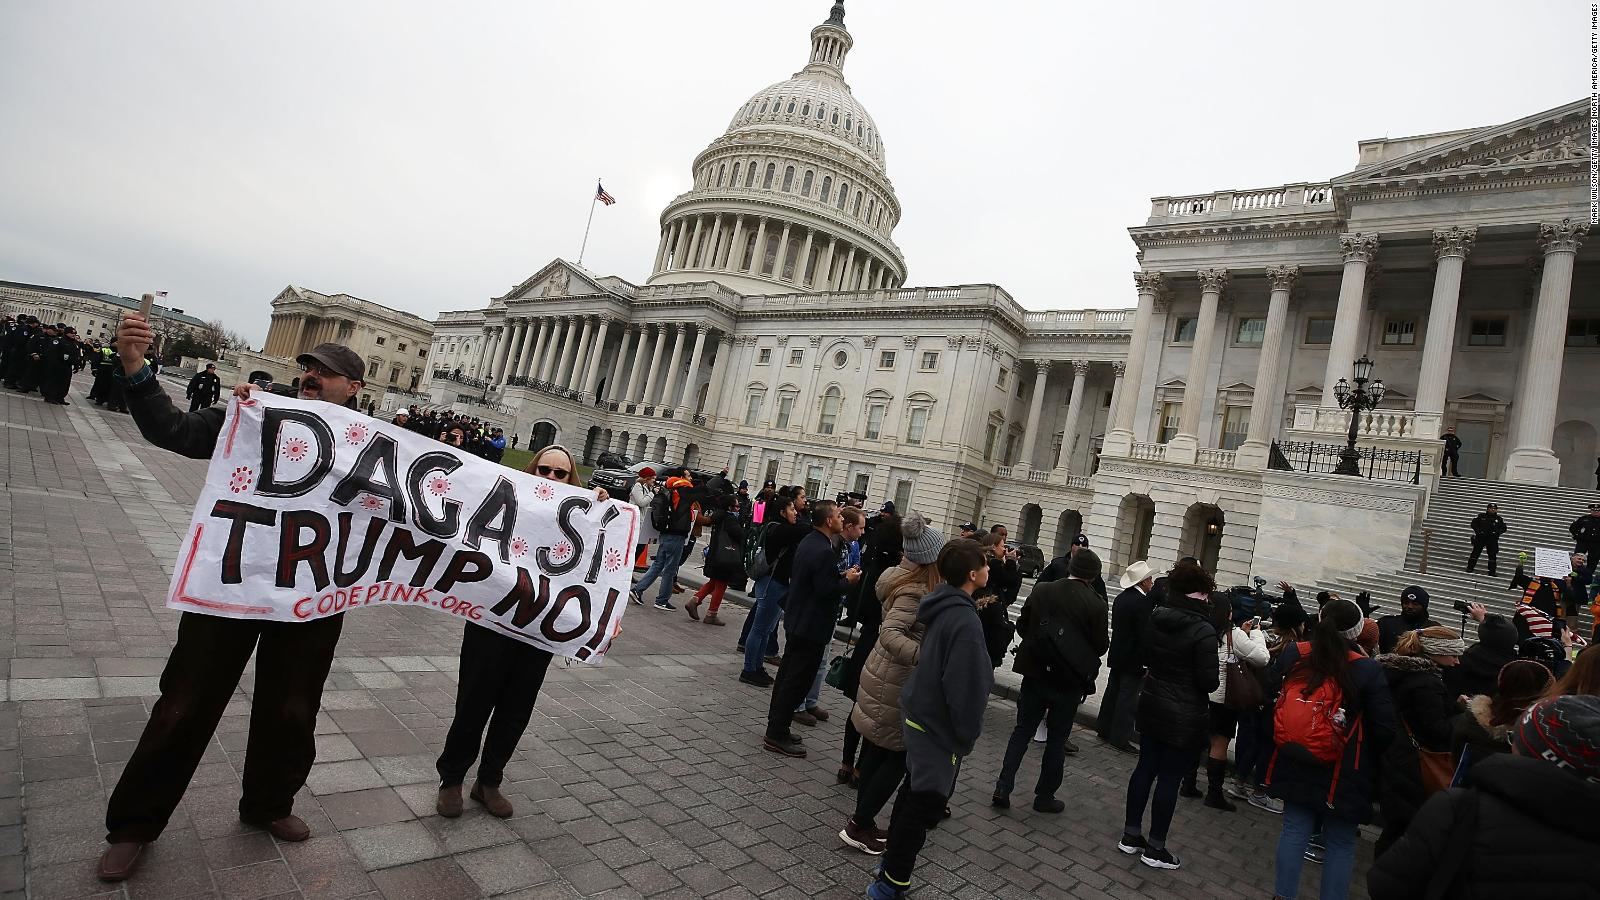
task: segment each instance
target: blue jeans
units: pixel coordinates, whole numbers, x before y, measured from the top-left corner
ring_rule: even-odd
[[[1320,818],[1325,855],[1321,875],[1320,896],[1326,900],[1342,900],[1348,895],[1353,869],[1357,828],[1355,823],[1324,812],[1310,805],[1286,802],[1283,816],[1282,829],[1276,851],[1275,874],[1275,892],[1286,900],[1295,900],[1298,894],[1305,851]]]
[[[816,675],[805,699],[794,711],[798,713],[818,705],[820,698],[820,692],[830,659],[828,650],[831,646],[831,642],[825,646],[822,662],[818,669]]]
[[[789,587],[767,578],[762,580],[765,584],[751,617],[753,621],[750,634],[745,643],[744,672],[752,674],[763,670],[763,658],[767,643],[775,633],[782,612],[781,603]]]
[[[1259,786],[1264,779],[1275,747],[1273,735],[1273,710],[1270,706],[1263,709],[1240,714],[1235,752],[1236,765],[1235,770],[1240,781],[1247,787]]]
[[[682,561],[681,556],[687,537],[683,535],[660,534],[658,552],[655,559],[634,588],[642,597],[651,582],[660,577],[660,586],[656,600],[657,605],[668,603],[674,582]]]

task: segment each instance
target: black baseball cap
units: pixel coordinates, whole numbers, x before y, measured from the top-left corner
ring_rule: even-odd
[[[967,531],[977,531],[977,526],[970,522],[961,524],[958,530]]]
[[[1087,547],[1090,545],[1086,535],[1080,533],[1072,541],[1073,544],[1081,547]]]
[[[314,363],[322,366],[353,381],[364,381],[366,376],[366,368],[362,360],[354,351],[342,345],[331,343],[324,343],[297,357],[296,362],[302,366],[308,367]]]

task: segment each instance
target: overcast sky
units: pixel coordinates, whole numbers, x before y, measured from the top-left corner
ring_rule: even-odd
[[[620,202],[596,212],[585,266],[642,284],[657,248],[659,210],[690,183],[689,164],[753,92],[793,74],[807,62],[809,29],[827,17],[830,0],[588,0],[584,2],[309,2],[0,0],[0,278],[122,294],[168,289],[172,304],[202,318],[219,317],[259,346],[267,329],[270,299],[287,284],[351,294],[430,317],[439,310],[478,307],[557,257],[576,259],[596,175]],[[1131,306],[1134,249],[1124,229],[1144,223],[1152,196],[1328,179],[1354,167],[1357,140],[1501,124],[1586,95],[1588,5],[1572,2],[1113,3],[847,0],[847,26],[856,40],[844,74],[878,123],[904,216],[896,233],[914,286],[998,282],[1030,309]]]

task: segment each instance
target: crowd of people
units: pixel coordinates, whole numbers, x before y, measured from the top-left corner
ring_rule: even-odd
[[[466,452],[492,462],[501,462],[508,446],[514,448],[517,440],[515,434],[509,438],[501,427],[449,410],[413,411],[408,407],[396,413],[393,419],[394,424],[407,430],[439,441]]]

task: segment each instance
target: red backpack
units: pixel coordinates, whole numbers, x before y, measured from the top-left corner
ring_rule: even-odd
[[[1270,785],[1278,754],[1285,746],[1294,745],[1298,753],[1326,766],[1335,767],[1327,803],[1332,806],[1345,748],[1352,739],[1357,742],[1357,755],[1354,765],[1359,768],[1359,750],[1362,733],[1361,715],[1357,714],[1352,722],[1344,722],[1344,700],[1339,682],[1326,678],[1314,689],[1308,689],[1311,674],[1304,662],[1310,652],[1310,643],[1302,642],[1296,646],[1302,658],[1287,676],[1280,691],[1274,714],[1274,739],[1277,746],[1267,773],[1266,783]],[[1365,659],[1362,654],[1351,650],[1349,660]]]

